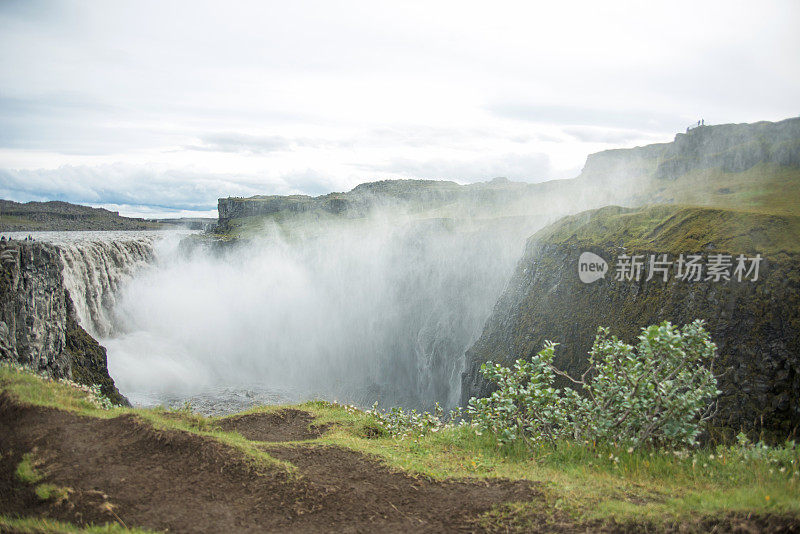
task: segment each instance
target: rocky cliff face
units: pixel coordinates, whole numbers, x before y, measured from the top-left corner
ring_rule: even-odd
[[[673,142],[656,144],[628,149],[611,150],[589,155],[579,179],[595,182],[617,182],[621,180],[632,180],[640,183],[648,179],[672,180],[689,172],[713,168],[718,168],[725,172],[742,172],[760,163],[769,163],[795,167],[800,166],[800,117],[774,123],[765,121],[751,124],[730,124],[698,127],[684,133],[677,134]]]
[[[277,216],[286,217],[302,214],[311,214],[316,217],[334,215],[350,217],[362,217],[379,208],[399,209],[409,213],[444,210],[436,212],[434,216],[496,215],[499,209],[502,215],[525,215],[530,206],[521,199],[541,194],[549,188],[543,185],[512,182],[502,178],[497,178],[489,182],[461,185],[447,181],[425,180],[387,180],[362,184],[345,193],[332,193],[316,197],[301,195],[279,196],[256,196],[248,198],[223,198],[218,201],[219,223],[223,232],[231,220],[253,217]]]
[[[667,320],[679,325],[703,318],[720,351],[716,365],[723,392],[716,424],[730,431],[742,428],[758,432],[764,430],[780,438],[797,434],[800,423],[800,290],[800,254],[796,243],[800,235],[798,218],[776,218],[772,216],[711,210],[659,207],[636,211],[612,207],[570,218],[534,235],[527,244],[526,252],[475,345],[467,353],[462,385],[462,401],[490,393],[489,385],[480,378],[479,365],[488,360],[507,364],[540,351],[545,340],[558,342],[556,364],[576,376],[583,371],[598,326],[607,326],[626,342],[633,342],[642,327]],[[763,254],[758,281],[679,280],[672,269],[667,282],[658,277],[646,282],[646,267],[640,280],[615,280],[615,258],[621,254],[669,254],[673,260],[681,253],[701,253],[706,261],[711,253],[756,255]],[[578,277],[578,258],[585,251],[593,252],[610,262],[606,277],[586,285]]]
[[[56,378],[69,378],[88,385],[98,384],[106,396],[118,403],[125,402],[108,373],[106,351],[80,325],[69,293],[64,287],[63,266],[59,250],[51,245],[26,241],[2,241],[0,247],[0,359],[13,361],[47,373]]]

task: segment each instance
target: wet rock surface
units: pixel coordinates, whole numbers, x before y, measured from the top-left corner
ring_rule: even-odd
[[[108,373],[106,351],[79,324],[71,297],[64,285],[63,266],[58,248],[49,244],[31,241],[5,240],[0,243],[0,359],[17,363],[48,374],[55,378],[69,378],[87,385],[99,384],[102,392],[114,402],[121,403],[127,402],[116,388]]]

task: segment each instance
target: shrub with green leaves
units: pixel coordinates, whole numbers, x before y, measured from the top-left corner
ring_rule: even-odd
[[[642,329],[636,348],[610,335],[608,329],[600,328],[590,353],[588,370],[580,380],[569,379],[580,387],[580,392],[571,389],[565,390],[565,399],[568,406],[576,437],[580,439],[598,439],[635,445],[646,444],[664,445],[695,444],[705,422],[713,415],[714,401],[719,393],[712,366],[716,348],[702,322],[698,320],[679,329],[667,322]]]
[[[538,442],[544,440],[551,441],[563,435],[568,430],[568,423],[564,400],[560,396],[560,392],[553,387],[555,373],[552,365],[555,344],[547,341],[545,348],[533,357],[531,361],[517,360],[511,369],[495,363],[487,362],[481,366],[481,372],[484,377],[498,385],[498,389],[488,397],[471,399],[468,406],[468,413],[480,428],[494,433],[500,441],[504,443],[520,439],[533,442]]]
[[[703,321],[698,320],[680,329],[667,322],[642,329],[637,347],[624,343],[601,327],[589,355],[589,364],[585,373],[577,380],[553,366],[554,344],[550,343],[529,362],[518,360],[511,369],[489,362],[481,367],[482,376],[498,385],[498,389],[487,399],[470,399],[469,412],[477,425],[496,434],[501,443],[521,438],[533,442],[569,437],[580,440],[601,441],[638,446],[645,444],[663,446],[694,445],[706,421],[713,415],[714,401],[719,393],[712,367],[716,347],[703,326]],[[554,384],[555,375],[563,376],[573,383],[574,388],[555,389]]]

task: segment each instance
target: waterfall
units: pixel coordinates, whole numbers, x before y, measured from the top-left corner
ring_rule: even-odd
[[[362,404],[430,409],[435,400],[448,407],[458,404],[465,351],[475,341],[515,265],[531,225],[515,218],[479,220],[420,219],[409,216],[375,216],[363,220],[334,222],[308,230],[300,226],[287,233],[278,225],[266,225],[256,238],[236,245],[183,240],[187,234],[176,232],[74,232],[43,236],[60,249],[65,284],[71,295],[80,324],[108,349],[108,369],[122,392],[135,402],[156,404],[226,388],[229,392],[303,399],[320,397]]]
[[[441,219],[378,218],[332,223],[315,228],[313,232],[286,235],[269,225],[256,239],[233,246],[201,248],[175,255],[159,251],[156,267],[142,270],[116,293],[114,309],[115,332],[101,341],[108,348],[110,369],[122,392],[134,400],[177,394],[190,395],[211,387],[244,387],[259,391],[287,392],[301,399],[320,396],[369,406],[376,400],[382,405],[430,409],[435,401],[450,407],[458,403],[465,352],[479,335],[484,323],[515,266],[529,229],[517,220],[455,221]]]
[[[96,337],[107,337],[115,331],[115,325],[112,315],[117,296],[117,292],[123,284],[131,279],[136,272],[153,261],[155,257],[155,235],[138,235],[134,237],[110,240],[99,239],[93,240],[69,241],[58,244],[62,261],[64,265],[64,282],[73,301],[80,325]]]

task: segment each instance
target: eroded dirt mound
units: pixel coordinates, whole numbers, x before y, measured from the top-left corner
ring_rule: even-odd
[[[84,417],[52,409],[17,406],[5,396],[0,401],[0,451],[2,462],[0,509],[26,515],[43,515],[80,524],[91,522],[114,522],[180,532],[217,532],[258,529],[260,524],[289,526],[296,514],[295,503],[302,501],[310,490],[307,485],[291,480],[284,471],[277,469],[257,473],[250,461],[238,452],[215,441],[184,432],[158,431],[130,415],[107,420]],[[12,472],[24,453],[30,451],[42,462],[41,470],[48,475],[43,481],[72,489],[72,494],[65,504],[42,503],[34,496],[30,487],[17,483]]]
[[[336,447],[298,447],[265,448],[273,456],[290,462],[298,467],[308,481],[326,491],[325,514],[344,524],[352,520],[356,524],[383,523],[399,530],[414,531],[446,531],[457,528],[468,530],[479,529],[473,520],[478,514],[489,509],[493,504],[512,501],[527,501],[540,495],[531,483],[505,480],[483,481],[457,481],[437,482],[391,470],[378,462],[353,451]]]
[[[0,393],[0,511],[7,514],[50,517],[79,524],[112,522],[173,532],[343,532],[475,531],[474,516],[503,501],[536,499],[538,493],[530,484],[517,482],[469,483],[436,483],[389,471],[378,463],[341,449],[271,448],[275,455],[297,463],[299,475],[292,478],[279,468],[258,472],[242,454],[213,440],[178,431],[157,431],[131,415],[105,420],[83,417],[53,409],[21,406]],[[47,474],[42,481],[71,489],[67,502],[42,501],[34,494],[33,486],[18,481],[13,474],[24,453],[32,452],[41,463],[39,470]]]
[[[227,431],[236,431],[249,440],[256,441],[272,442],[295,441],[313,439],[320,436],[324,431],[324,427],[314,425],[312,416],[308,413],[300,410],[286,409],[278,412],[250,414],[230,417],[218,421],[218,426]]]

